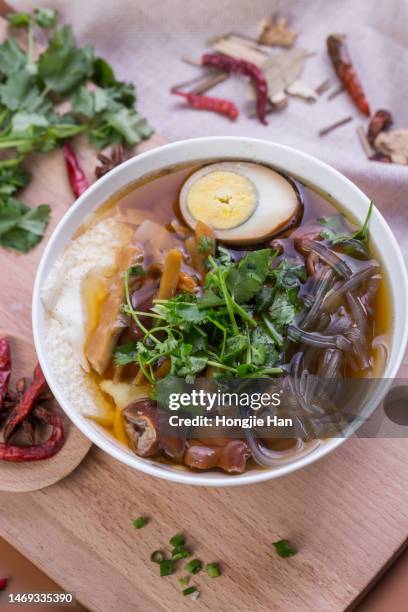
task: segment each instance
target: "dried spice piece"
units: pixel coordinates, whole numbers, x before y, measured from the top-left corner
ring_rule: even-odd
[[[236,59],[250,62],[261,68],[263,63],[268,56],[268,53],[261,46],[257,45],[255,41],[239,36],[232,34],[215,39],[211,42],[212,48],[218,53],[232,57]]]
[[[95,175],[98,179],[107,173],[115,167],[121,164],[125,159],[125,151],[123,145],[119,144],[113,147],[110,157],[102,153],[98,153],[97,158],[101,163],[95,167]]]
[[[11,372],[11,362],[10,349],[9,344],[6,338],[0,338],[0,411],[2,410],[4,403],[8,390],[9,381]]]
[[[190,93],[178,91],[172,91],[173,94],[178,95],[185,98],[189,105],[193,108],[200,110],[205,110],[214,112],[218,114],[224,115],[234,120],[239,116],[239,112],[235,104],[228,100]]]
[[[0,578],[0,591],[4,591],[6,589],[8,581],[8,578]]]
[[[334,99],[339,95],[345,91],[345,88],[342,86],[344,85],[340,85],[330,92],[327,98],[328,101],[332,101]]]
[[[331,85],[331,81],[330,78],[326,78],[315,90],[315,92],[319,97],[329,89]]]
[[[361,144],[364,151],[368,159],[372,159],[374,157],[375,153],[375,152],[368,139],[364,128],[363,125],[359,125],[356,130]]]
[[[337,35],[333,34],[327,37],[327,49],[334,68],[338,77],[356,106],[364,115],[370,116],[370,108],[360,81],[353,66],[345,40],[345,35]]]
[[[287,93],[293,96],[299,97],[309,102],[315,102],[318,98],[318,97],[314,89],[310,87],[307,83],[299,79],[294,80],[286,89]]]
[[[408,129],[397,129],[386,132],[381,132],[376,138],[374,142],[374,147],[378,156],[384,156],[389,158],[391,162],[398,164],[407,165],[408,163]],[[387,159],[375,156],[375,161],[387,161]]]
[[[44,416],[46,423],[52,427],[52,433],[47,441],[37,445],[27,447],[12,445],[5,443],[0,443],[0,460],[11,462],[28,462],[44,460],[54,456],[62,447],[64,443],[64,431],[62,421],[60,417],[57,413],[50,413],[44,410],[45,413],[48,413],[48,416]]]
[[[35,425],[34,420],[31,415],[21,423],[21,432],[25,445],[32,446],[36,444]],[[20,431],[19,434],[19,444],[23,443],[22,442],[20,436]]]
[[[207,78],[203,81],[194,87],[189,93],[196,94],[202,94],[229,78],[229,75],[225,73],[216,73]],[[173,88],[174,91],[176,91],[183,88],[179,87],[177,88]]]
[[[298,36],[298,32],[289,29],[288,25],[288,21],[285,17],[274,16],[269,18],[262,20],[260,24],[260,33],[257,39],[258,43],[271,46],[291,47]]]
[[[292,83],[299,78],[303,70],[307,52],[303,49],[293,49],[278,53],[267,59],[263,65],[262,70],[266,78],[268,89],[268,98],[274,105],[274,100],[275,96],[280,95],[285,92]]]
[[[30,414],[35,404],[46,388],[47,384],[43,373],[39,365],[37,365],[34,371],[34,379],[24,393],[21,399],[7,418],[4,427],[4,439],[7,442],[13,434],[17,426],[21,424]]]
[[[89,183],[81,167],[73,149],[69,143],[65,143],[63,146],[63,152],[70,184],[72,190],[75,196],[78,197],[89,187]]]
[[[374,114],[370,120],[367,133],[367,137],[371,145],[373,145],[376,138],[380,133],[388,129],[393,123],[393,119],[391,114],[388,110],[378,109]]]
[[[319,131],[319,136],[323,136],[340,127],[350,122],[353,118],[350,116],[347,117],[332,124],[328,126],[327,126]]]
[[[266,107],[268,92],[268,86],[262,71],[256,65],[246,61],[236,59],[218,54],[204,54],[202,58],[202,64],[206,66],[211,66],[227,72],[234,72],[239,74],[243,74],[250,77],[254,84],[256,90],[257,100],[257,115],[262,124],[267,124],[266,113]]]

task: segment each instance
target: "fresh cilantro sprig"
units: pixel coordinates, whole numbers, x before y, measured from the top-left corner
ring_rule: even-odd
[[[260,377],[280,374],[286,327],[290,324],[302,305],[298,292],[306,277],[304,266],[297,261],[283,260],[276,265],[276,253],[269,248],[248,253],[238,262],[234,262],[225,248],[220,247],[216,257],[208,256],[208,271],[205,278],[203,295],[180,294],[170,299],[157,299],[149,312],[140,312],[133,308],[131,298],[132,267],[125,273],[125,288],[126,302],[123,308],[125,314],[131,317],[144,336],[139,342],[131,341],[116,348],[114,358],[118,366],[138,362],[148,382],[155,384],[155,367],[165,359],[170,360],[170,375],[184,378],[189,382],[210,366],[216,375],[242,377]],[[260,290],[266,287],[270,291],[269,300],[259,301]],[[153,323],[150,327],[145,325],[146,317]],[[132,274],[140,281],[140,276]]]
[[[9,198],[28,183],[29,176],[21,165],[27,155],[33,151],[47,152],[54,149],[65,140],[83,132],[87,134],[92,145],[98,148],[120,143],[131,146],[150,136],[153,132],[146,120],[135,108],[135,90],[132,84],[118,81],[111,66],[103,59],[96,57],[92,45],[77,46],[70,26],[57,27],[57,13],[54,9],[41,8],[31,12],[10,13],[7,17],[11,28],[8,37],[0,46],[0,150],[4,151],[7,161],[0,162],[0,227],[9,229],[0,233],[0,246],[26,252],[40,241],[49,220],[49,208],[40,207],[29,212],[25,205]],[[38,27],[49,38],[48,45],[36,60],[34,52],[34,36]],[[15,29],[26,31],[25,51],[13,37]],[[69,103],[71,110],[62,114],[58,109],[61,102]],[[34,226],[27,223],[27,215],[42,221]],[[88,92],[87,83],[92,83],[93,90]]]
[[[322,238],[329,241],[332,246],[338,245],[346,254],[359,258],[366,259],[370,258],[367,244],[369,236],[368,230],[373,208],[373,201],[371,201],[369,207],[366,217],[363,224],[360,229],[354,232],[350,232],[347,227],[345,219],[343,215],[337,215],[329,217],[323,217],[318,220],[325,228],[320,234]]]

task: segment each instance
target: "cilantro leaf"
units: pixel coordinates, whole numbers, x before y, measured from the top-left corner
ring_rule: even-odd
[[[342,252],[359,259],[369,259],[370,255],[367,245],[368,241],[368,227],[373,208],[373,201],[371,201],[369,207],[365,220],[361,228],[354,232],[349,232],[343,215],[337,215],[330,217],[326,217],[319,219],[320,223],[327,227],[320,234],[322,238],[328,240],[333,246],[337,246]]]
[[[117,346],[113,353],[114,361],[116,366],[126,365],[130,363],[134,363],[137,359],[138,354],[137,343],[133,341],[130,341],[122,345]]]
[[[45,29],[47,29],[55,27],[57,20],[57,14],[56,10],[49,8],[41,8],[35,9],[34,16],[34,20],[36,24]]]
[[[167,322],[171,325],[177,325],[184,327],[191,323],[197,324],[203,322],[206,316],[206,312],[205,309],[200,309],[196,301],[188,301],[191,297],[182,295],[157,304],[153,310],[157,313],[164,317]]]
[[[64,94],[72,90],[86,79],[91,76],[93,69],[93,48],[89,45],[82,48],[76,46],[75,40],[70,26],[65,26],[60,29],[56,30],[50,42],[49,46],[41,55],[38,62],[38,74],[48,90]]]
[[[249,344],[248,336],[243,334],[240,334],[231,336],[227,339],[223,357],[226,359],[240,355],[244,350],[246,350]]]
[[[21,252],[26,253],[40,241],[48,224],[50,216],[50,208],[46,205],[42,205],[36,208],[31,209],[22,202],[13,198],[9,198],[0,202],[0,245],[4,247],[12,248]]]
[[[114,72],[111,66],[102,58],[99,57],[94,60],[93,67],[93,72],[92,79],[95,84],[101,87],[105,88],[116,84],[116,80]]]
[[[92,92],[88,91],[84,86],[80,86],[74,93],[71,99],[72,110],[77,113],[89,118],[93,117],[95,113],[94,96]]]
[[[292,322],[301,307],[301,303],[297,296],[297,287],[286,291],[280,290],[275,293],[274,299],[272,305],[269,310],[269,315],[273,323],[279,331],[283,331],[284,328]]]
[[[6,15],[6,18],[9,22],[11,27],[19,28],[28,27],[31,22],[31,17],[30,13],[24,12],[17,13],[10,13]]]
[[[21,70],[14,74],[10,75],[5,84],[0,85],[0,99],[2,103],[12,111],[17,111],[38,112],[44,115],[51,110],[52,106],[50,102],[42,96],[36,84],[34,76],[25,70]]]
[[[259,292],[269,273],[271,268],[271,264],[275,256],[273,249],[262,249],[260,250],[251,252],[241,259],[239,263],[234,265],[227,271],[226,285],[236,302],[240,303],[244,303],[249,301]]]
[[[259,326],[253,330],[251,334],[251,363],[256,366],[271,367],[277,363],[279,359],[279,355],[274,342],[262,326]]]
[[[16,73],[25,67],[27,61],[27,57],[15,40],[9,38],[0,45],[0,72],[5,75],[8,76]]]
[[[27,184],[29,179],[29,174],[24,169],[17,165],[0,165],[0,197],[11,195]],[[16,159],[17,163],[19,161],[17,157]]]
[[[204,369],[206,367],[208,359],[205,355],[192,355],[193,349],[192,345],[183,342],[179,345],[177,353],[173,353],[170,357],[171,361],[171,367],[170,374],[183,377],[189,376],[189,380]]]
[[[276,287],[287,289],[294,287],[298,287],[307,280],[307,272],[303,263],[297,260],[282,259],[278,266],[275,267],[272,272],[272,277],[275,281]]]
[[[139,112],[123,107],[117,112],[106,112],[103,116],[101,124],[91,131],[90,136],[91,142],[98,148],[102,148],[110,142],[119,142],[123,139],[127,145],[131,146],[139,143],[144,139],[149,137],[154,132],[146,120]]]

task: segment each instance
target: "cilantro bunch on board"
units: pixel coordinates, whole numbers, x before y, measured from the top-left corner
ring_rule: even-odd
[[[206,368],[211,366],[215,376],[254,377],[264,377],[282,374],[282,357],[285,346],[286,330],[302,307],[299,290],[307,275],[304,265],[297,260],[283,259],[277,263],[275,252],[269,248],[249,252],[239,261],[234,261],[227,249],[219,245],[216,257],[208,256],[207,261],[208,271],[205,278],[204,291],[201,297],[184,293],[167,300],[156,300],[152,309],[147,313],[137,311],[132,307],[129,283],[133,273],[132,267],[125,275],[126,304],[122,307],[144,334],[139,342],[131,341],[116,348],[114,357],[117,366],[135,362],[139,364],[147,379],[155,385],[154,366],[164,358],[169,358],[171,365],[170,375],[185,378],[189,383]],[[143,322],[147,317],[152,319],[152,325],[147,329]]]
[[[16,193],[28,184],[30,176],[22,166],[26,156],[33,151],[47,152],[56,148],[63,141],[80,133],[87,133],[91,144],[98,149],[113,144],[122,143],[127,146],[133,146],[152,134],[152,129],[142,115],[135,109],[135,90],[132,84],[118,81],[110,65],[103,59],[95,56],[92,45],[78,47],[70,26],[57,27],[57,15],[54,10],[42,8],[30,13],[15,13],[7,16],[10,26],[10,35],[0,46],[0,246],[12,248],[21,252],[27,252],[41,240],[50,218],[50,208],[46,204],[32,210],[16,198]],[[37,29],[47,36],[48,44],[37,58],[34,52],[34,36]],[[25,51],[13,36],[23,32],[26,38]],[[60,104],[68,101],[68,110],[60,112]]]

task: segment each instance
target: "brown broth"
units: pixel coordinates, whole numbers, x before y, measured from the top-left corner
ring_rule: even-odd
[[[187,234],[189,230],[184,223],[179,211],[178,199],[180,188],[189,175],[201,166],[196,164],[171,168],[131,184],[112,197],[94,213],[87,220],[78,231],[77,236],[102,218],[116,215],[127,224],[136,229],[143,219],[149,219],[159,224],[163,227],[168,228],[170,223],[176,220],[181,227],[179,236],[172,228],[172,237],[182,243],[184,230]],[[342,206],[336,207],[329,197],[319,193],[310,186],[298,185],[302,194],[304,205],[304,212],[301,226],[323,216],[331,216],[339,213]],[[383,278],[380,288],[376,296],[374,306],[374,315],[372,320],[373,336],[386,335],[391,326],[391,307],[387,281]],[[290,441],[286,440],[276,440],[276,449],[286,448]],[[370,244],[370,250],[376,258],[380,259],[375,249]],[[347,219],[351,228],[356,226],[351,219]],[[112,376],[112,368],[109,368],[106,377]],[[285,236],[291,241],[291,232],[286,232]],[[162,457],[155,460],[168,462]],[[261,244],[250,248],[263,248]],[[375,361],[376,357],[373,353],[371,357]],[[378,376],[374,366],[373,372]]]

